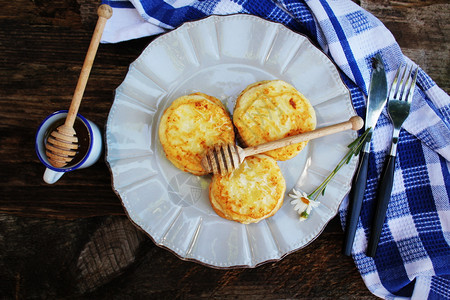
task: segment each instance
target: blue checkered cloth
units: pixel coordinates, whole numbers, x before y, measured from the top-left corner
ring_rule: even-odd
[[[369,162],[368,180],[352,255],[366,285],[373,294],[386,299],[450,299],[450,176],[449,172],[450,148],[450,97],[436,85],[424,71],[420,70],[418,77],[418,86],[415,91],[410,114],[400,134],[392,194],[376,257],[372,258],[365,255],[372,219],[378,182],[389,150],[392,133],[392,126],[385,110],[381,116],[374,131]],[[103,35],[103,42],[117,42],[161,33],[175,28],[186,21],[196,20],[209,15],[223,15],[239,13],[256,15],[266,19],[284,24],[293,30],[307,35],[315,41],[339,67],[343,79],[350,91],[353,103],[358,115],[365,117],[366,98],[371,72],[371,59],[376,53],[380,53],[384,61],[389,84],[399,66],[411,61],[403,55],[399,46],[390,32],[378,19],[349,0],[281,0],[277,1],[259,0],[212,0],[208,1],[194,0],[133,0],[129,1],[102,1],[113,7],[113,16],[108,22]],[[347,197],[339,208],[341,220],[344,229],[348,202]]]

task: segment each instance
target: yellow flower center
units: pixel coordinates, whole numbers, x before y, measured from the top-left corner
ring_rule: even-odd
[[[309,205],[309,201],[310,202],[306,197],[301,197],[301,201],[306,204]]]

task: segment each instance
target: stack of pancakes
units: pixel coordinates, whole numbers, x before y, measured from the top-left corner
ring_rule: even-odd
[[[178,168],[196,175],[206,175],[200,163],[202,157],[208,149],[217,144],[235,143],[234,125],[245,146],[253,146],[315,129],[316,119],[314,110],[308,100],[291,85],[281,80],[258,81],[248,86],[237,98],[232,120],[220,100],[205,94],[197,93],[181,97],[175,100],[162,116],[159,128],[159,137],[167,158]],[[210,184],[209,195],[211,205],[218,215],[227,219],[243,223],[254,223],[274,215],[283,202],[286,185],[280,169],[276,161],[289,159],[297,155],[305,146],[307,141],[246,158],[237,169],[226,175],[214,175]]]

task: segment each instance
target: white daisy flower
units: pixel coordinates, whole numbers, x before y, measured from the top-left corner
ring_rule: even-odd
[[[306,220],[311,212],[312,208],[313,208],[317,207],[320,203],[320,202],[309,199],[307,194],[306,193],[302,191],[298,191],[295,189],[293,189],[293,194],[289,194],[289,196],[294,199],[290,201],[293,206],[294,204],[294,209],[298,212],[300,217],[300,221],[302,221]]]

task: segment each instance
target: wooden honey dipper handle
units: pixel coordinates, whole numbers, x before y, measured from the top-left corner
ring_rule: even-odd
[[[243,157],[251,156],[257,154],[266,152],[272,150],[287,146],[305,141],[311,140],[343,131],[351,129],[353,130],[357,130],[361,129],[365,122],[358,116],[354,116],[347,121],[340,123],[321,128],[308,132],[303,133],[293,136],[288,137],[278,140],[242,149]]]
[[[235,169],[243,162],[246,157],[276,149],[298,143],[322,137],[350,129],[357,130],[361,129],[365,122],[359,116],[354,116],[347,121],[296,135],[288,137],[278,140],[246,148],[242,148],[234,144],[217,145],[206,152],[201,161],[202,168],[209,173],[220,174],[224,175]]]
[[[112,15],[112,9],[108,4],[104,4],[99,6],[97,13],[99,17],[86,55],[72,100],[65,123],[66,126],[73,127],[78,111],[85,89],[99,45],[100,41],[106,22]]]

